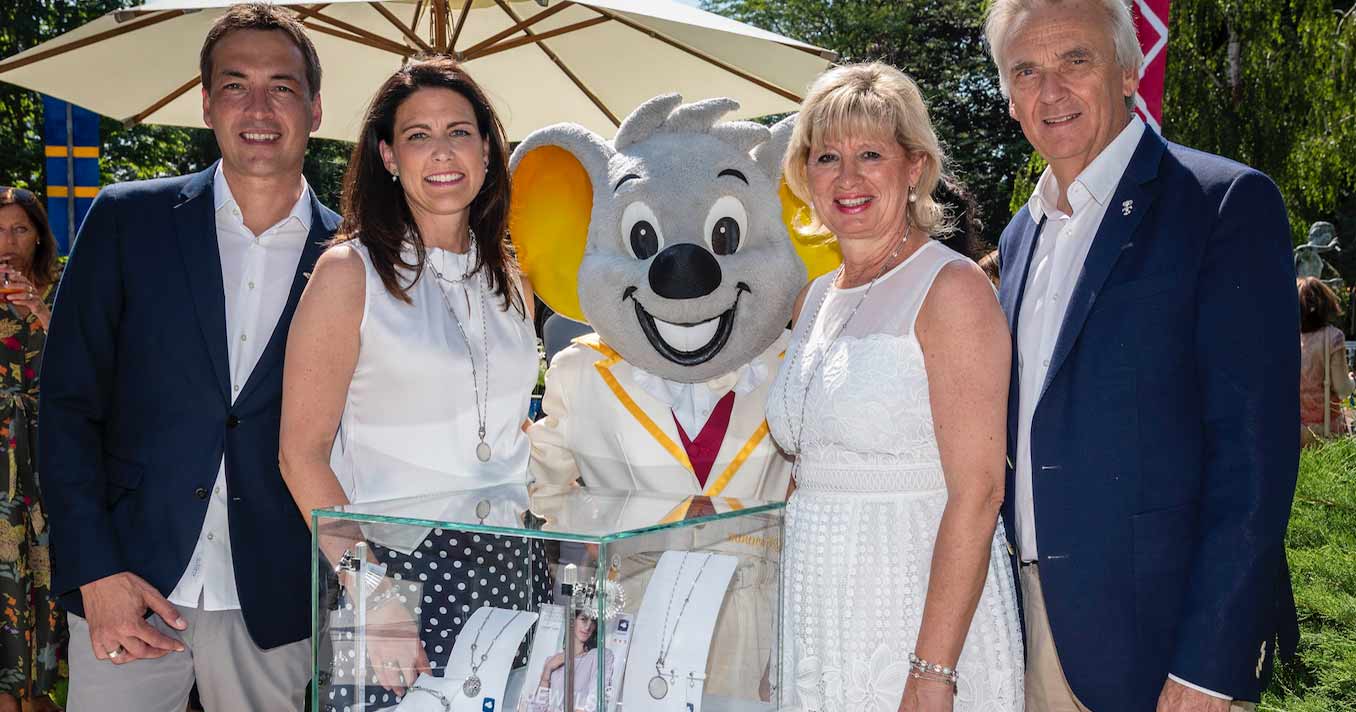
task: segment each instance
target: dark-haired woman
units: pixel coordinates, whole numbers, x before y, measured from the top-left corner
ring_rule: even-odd
[[[529,288],[518,273],[506,242],[509,183],[505,134],[482,90],[449,58],[410,62],[382,84],[369,109],[345,178],[340,236],[319,260],[292,322],[284,374],[280,457],[282,473],[303,515],[321,507],[526,482],[529,444],[522,430],[538,369]],[[390,705],[422,672],[462,677],[466,671],[443,671],[457,632],[479,606],[535,610],[550,589],[544,573],[521,563],[539,553],[520,540],[434,530],[412,550],[399,551],[370,541],[375,557],[394,577],[422,588],[415,613],[421,646],[396,636],[368,641],[369,662],[382,688],[368,708]],[[376,589],[370,593],[388,603],[368,613],[369,624],[414,630],[409,614]],[[333,563],[343,559],[342,543],[325,552]],[[340,578],[347,591],[365,584]]]
[[[1336,294],[1325,284],[1314,276],[1297,279],[1301,327],[1300,342],[1301,362],[1300,383],[1301,445],[1309,445],[1324,437],[1345,434],[1349,429],[1341,408],[1341,401],[1352,393],[1356,386],[1347,366],[1343,332],[1330,323],[1342,313]]]
[[[596,712],[599,708],[597,686],[593,684],[575,684],[573,705],[565,707],[563,690],[565,654],[561,652],[548,659],[544,665],[537,695],[529,706],[529,712]],[[610,687],[612,683],[614,656],[612,652],[604,648],[600,657],[597,645],[597,621],[582,611],[577,613],[569,633],[575,636],[577,652],[575,659],[575,680],[595,680],[600,664],[605,674],[605,685]]]
[[[0,186],[0,474],[0,583],[0,594],[5,612],[0,620],[0,712],[18,711],[21,700],[29,700],[30,709],[40,712],[57,708],[48,695],[58,677],[58,659],[65,647],[65,615],[58,612],[50,590],[49,537],[38,485],[38,471],[35,455],[37,417],[38,373],[59,273],[57,250],[44,209],[31,191]]]

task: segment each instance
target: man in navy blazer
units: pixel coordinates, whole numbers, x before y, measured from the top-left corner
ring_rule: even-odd
[[[182,711],[195,681],[207,710],[301,710],[309,675],[309,532],[279,474],[278,459],[282,371],[288,327],[308,274],[339,219],[316,199],[300,173],[308,137],[321,123],[320,70],[314,47],[289,12],[265,5],[235,6],[211,27],[202,52],[204,118],[215,134],[223,160],[197,175],[110,186],[96,199],[78,237],[58,295],[45,356],[40,412],[42,482],[51,517],[53,586],[71,615],[71,710]]]
[[[1279,638],[1292,648],[1297,633],[1283,543],[1297,473],[1298,313],[1286,213],[1279,191],[1267,177],[1243,165],[1166,142],[1131,113],[1142,56],[1125,0],[994,0],[985,29],[1011,112],[1049,167],[1000,240],[1001,300],[1012,329],[1014,354],[1009,407],[1009,465],[1004,516],[1019,566],[1027,647],[1027,709],[1042,712],[1070,710],[1182,712],[1247,708],[1266,685]]]

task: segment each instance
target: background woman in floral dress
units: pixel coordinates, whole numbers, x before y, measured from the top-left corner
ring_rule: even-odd
[[[48,696],[58,677],[58,660],[65,647],[66,634],[63,615],[58,613],[50,590],[49,537],[38,486],[38,470],[35,460],[38,374],[59,273],[57,250],[43,207],[30,191],[0,186],[0,606],[0,712],[18,712],[21,700],[27,700],[30,711],[43,712],[58,709]]]

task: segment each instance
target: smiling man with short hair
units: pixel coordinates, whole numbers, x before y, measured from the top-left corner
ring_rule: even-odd
[[[264,4],[232,6],[211,28],[201,51],[203,117],[215,135],[223,160],[195,175],[110,186],[98,196],[79,234],[58,296],[45,358],[40,427],[44,493],[51,511],[53,586],[71,615],[71,712],[99,710],[182,711],[195,682],[207,711],[301,709],[309,675],[309,536],[277,469],[283,351],[292,313],[322,245],[334,233],[339,217],[318,202],[300,171],[309,135],[321,124],[320,69],[314,47],[289,11]]]
[[[1043,712],[1223,712],[1260,699],[1278,645],[1292,647],[1297,633],[1283,543],[1297,473],[1298,325],[1286,209],[1274,182],[1247,166],[1167,142],[1132,114],[1142,55],[1126,0],[993,0],[985,29],[1012,116],[1049,166],[1001,238],[1000,298],[1013,332],[1007,491],[1003,514],[1019,565],[1027,649],[1026,708]]]

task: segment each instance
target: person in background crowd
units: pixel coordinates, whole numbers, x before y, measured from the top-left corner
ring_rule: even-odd
[[[1258,701],[1279,644],[1291,651],[1298,634],[1283,543],[1297,474],[1298,358],[1291,340],[1298,329],[1289,225],[1281,195],[1272,180],[1247,166],[1166,142],[1132,113],[1142,55],[1127,0],[993,0],[985,29],[1010,114],[1049,167],[1001,237],[1001,302],[1011,325],[1014,353],[1008,416],[1008,479],[1004,514],[1020,566],[1027,653],[1026,708],[1043,712],[1092,709],[1098,712],[1222,712]]]
[[[41,412],[43,483],[52,528],[53,586],[68,609],[72,635],[70,707],[74,712],[121,710],[182,712],[195,681],[207,712],[301,710],[310,673],[310,536],[297,517],[277,466],[284,341],[301,289],[339,217],[320,204],[301,174],[308,136],[321,125],[320,68],[314,46],[289,10],[262,3],[232,7],[210,27],[200,55],[204,120],[215,134],[222,161],[195,175],[109,186],[96,199],[77,238],[56,306],[45,362]]]
[[[1000,286],[1000,278],[1001,268],[999,258],[999,250],[995,249],[985,254],[978,262],[978,265],[985,274],[996,289]]]
[[[1305,277],[1297,280],[1300,315],[1300,436],[1302,445],[1312,444],[1320,438],[1350,432],[1341,407],[1342,400],[1353,393],[1356,387],[1347,365],[1343,332],[1330,324],[1342,313],[1336,294],[1317,277]]]
[[[58,249],[43,207],[34,194],[24,189],[0,187],[0,296],[4,301],[0,322],[0,426],[0,490],[0,598],[4,603],[4,625],[0,625],[0,712],[17,712],[24,700],[34,712],[58,709],[48,695],[58,677],[58,665],[66,646],[66,624],[51,592],[49,534],[39,485],[36,446],[40,365],[59,275]]]

